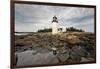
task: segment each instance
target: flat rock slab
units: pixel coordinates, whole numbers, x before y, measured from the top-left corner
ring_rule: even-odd
[[[40,53],[32,54],[36,52],[31,50],[30,51],[20,52],[22,53],[17,53],[18,57],[17,66],[21,66],[32,65],[41,65],[50,64],[54,64],[59,62],[57,58],[55,58],[57,57],[53,55],[52,52],[42,53]]]

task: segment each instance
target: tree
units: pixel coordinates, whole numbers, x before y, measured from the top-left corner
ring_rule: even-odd
[[[68,27],[70,28],[66,28],[66,33],[67,31],[72,32],[85,32],[81,29],[79,29],[72,27]]]
[[[41,29],[37,31],[39,32],[52,32],[52,29],[50,28],[44,28],[46,29]]]

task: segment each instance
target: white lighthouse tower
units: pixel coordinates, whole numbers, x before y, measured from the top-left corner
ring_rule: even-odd
[[[57,34],[58,32],[58,21],[56,16],[53,17],[52,26],[52,34]]]

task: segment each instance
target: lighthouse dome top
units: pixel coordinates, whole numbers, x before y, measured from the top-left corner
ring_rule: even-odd
[[[58,23],[57,17],[55,16],[54,15],[52,22],[53,24],[53,22],[57,22]]]

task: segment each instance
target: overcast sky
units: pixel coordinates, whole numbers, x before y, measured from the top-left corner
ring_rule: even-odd
[[[21,4],[15,4],[15,31],[18,32],[36,32],[38,29],[51,28],[52,24],[51,21],[52,23],[52,19],[54,15],[56,15],[58,19],[59,28],[60,27],[72,27],[72,26],[77,28],[82,29],[88,32],[94,32],[94,9],[92,8],[86,8],[72,7],[56,6],[51,6],[41,5],[37,5]]]

